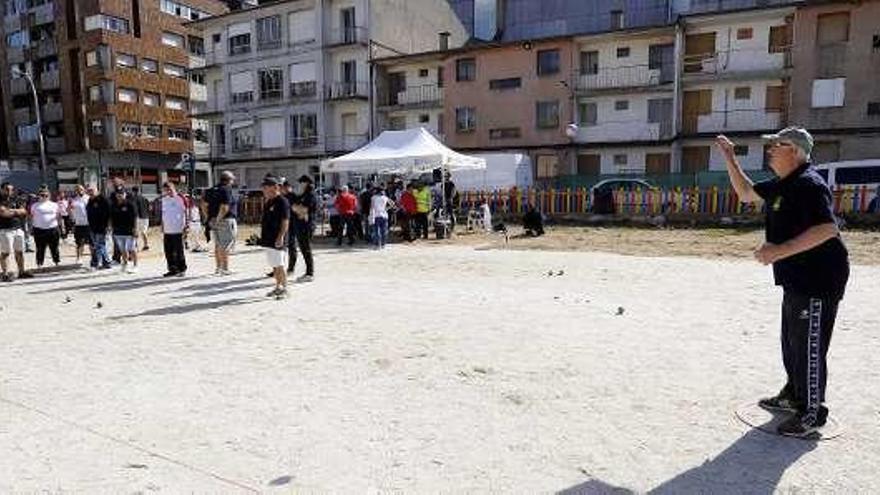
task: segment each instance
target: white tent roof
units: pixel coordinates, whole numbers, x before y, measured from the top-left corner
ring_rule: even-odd
[[[424,173],[440,167],[449,170],[486,169],[485,159],[463,155],[448,148],[436,139],[428,130],[420,128],[397,131],[385,131],[371,142],[359,149],[348,154],[321,162],[322,171],[327,173],[344,172],[374,173],[385,174]]]

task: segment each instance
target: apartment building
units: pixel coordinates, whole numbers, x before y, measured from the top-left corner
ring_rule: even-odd
[[[880,23],[880,1],[873,0],[864,2],[811,2],[796,11],[794,21],[793,71],[791,81],[792,104],[791,121],[809,128],[817,139],[813,159],[818,163],[842,160],[854,160],[880,157]]]
[[[445,49],[414,56],[392,57],[374,60],[376,79],[376,127],[380,130],[400,130],[418,127],[424,127],[441,140],[445,140],[444,94],[445,88],[445,61],[448,55]],[[440,42],[445,45],[446,41],[444,34]]]
[[[245,185],[255,187],[266,173],[271,172],[288,177],[317,173],[320,159],[351,151],[367,143],[377,130],[375,113],[377,93],[371,60],[437,50],[441,32],[445,41],[453,46],[464,44],[467,34],[447,2],[438,0],[294,0],[276,2],[192,23],[206,41],[206,65],[201,69],[208,91],[206,108],[197,116],[210,120],[211,152],[214,166],[237,171]]]
[[[681,150],[680,171],[686,174],[725,169],[724,161],[713,144],[715,135],[721,133],[734,137],[739,144],[736,154],[745,169],[759,170],[765,167],[765,148],[760,136],[789,124],[789,81],[792,69],[791,51],[793,8],[755,10],[736,13],[699,15],[685,18],[681,79],[680,136]]]
[[[109,175],[122,175],[141,185],[147,194],[158,194],[160,182],[168,179],[185,182],[188,174],[181,157],[193,150],[193,127],[189,116],[192,93],[187,73],[191,55],[201,52],[202,42],[184,26],[185,22],[226,12],[226,3],[214,0],[95,0],[84,2],[69,0],[7,0],[4,5],[3,29],[6,57],[0,61],[0,73],[8,104],[6,111],[11,152],[19,156],[36,156],[38,132],[29,85],[23,74],[30,74],[37,84],[47,152],[54,177],[62,185],[85,181],[95,182]]]

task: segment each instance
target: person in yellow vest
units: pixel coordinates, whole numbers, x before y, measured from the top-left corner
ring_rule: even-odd
[[[416,199],[417,207],[417,212],[415,218],[416,233],[415,237],[417,238],[421,235],[423,239],[428,239],[428,214],[432,205],[432,191],[423,181],[418,187],[414,194]]]

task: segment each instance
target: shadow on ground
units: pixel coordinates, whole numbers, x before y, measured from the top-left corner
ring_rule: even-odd
[[[237,299],[205,302],[201,303],[187,304],[182,304],[158,308],[136,313],[106,317],[109,321],[121,321],[143,317],[173,315],[180,314],[186,314],[200,311],[224,308],[251,304],[267,300],[264,298],[239,298]]]

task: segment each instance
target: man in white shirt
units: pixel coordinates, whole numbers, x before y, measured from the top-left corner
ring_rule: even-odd
[[[187,220],[187,208],[184,198],[178,194],[173,183],[167,182],[163,186],[163,193],[161,205],[162,221],[162,228],[164,236],[164,249],[168,271],[162,276],[167,277],[177,276],[182,278],[187,270],[185,256],[184,239],[188,229]]]
[[[77,185],[75,189],[75,194],[68,207],[69,215],[73,222],[73,230],[76,249],[76,258],[78,264],[84,252],[84,247],[91,244],[91,235],[86,208],[90,198],[82,185]]]

